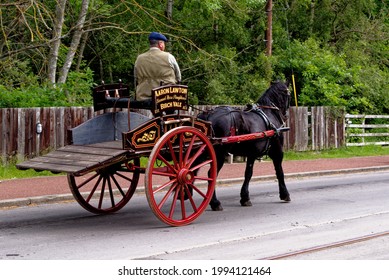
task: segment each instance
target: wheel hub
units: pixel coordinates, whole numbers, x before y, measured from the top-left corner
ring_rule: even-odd
[[[184,184],[193,183],[194,179],[194,173],[189,170],[184,168],[180,170],[178,174],[178,181],[180,184]]]

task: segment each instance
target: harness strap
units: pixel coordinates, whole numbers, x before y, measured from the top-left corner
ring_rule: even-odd
[[[273,123],[271,123],[269,119],[265,113],[259,108],[255,108],[251,111],[253,112],[260,116],[261,116],[264,121],[266,125],[266,129],[268,130],[270,129],[274,129],[275,127]]]
[[[264,121],[266,126],[266,130],[273,130],[277,131],[277,129],[274,124],[270,121],[266,114],[265,114],[261,108],[265,108],[274,109],[276,108],[269,106],[260,106],[256,104],[254,104],[250,106],[249,112],[252,112],[260,116]],[[266,144],[265,149],[262,155],[260,155],[258,159],[260,159],[262,156],[267,155],[269,150],[271,146],[270,142],[270,138],[266,138]]]
[[[227,106],[225,107],[228,109],[228,113],[230,117],[231,121],[231,126],[229,130],[230,130],[230,136],[236,136],[237,134],[237,130],[235,114],[234,116],[233,112],[239,112],[239,111]]]
[[[280,109],[272,103],[273,106],[269,106],[265,105],[254,104],[253,107],[258,108],[268,109],[275,110],[278,112],[278,117],[282,124],[284,124],[281,126],[285,126],[285,124],[287,117],[281,113]]]

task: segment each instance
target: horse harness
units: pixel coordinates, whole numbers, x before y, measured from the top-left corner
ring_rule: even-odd
[[[286,125],[287,116],[282,114],[279,108],[273,104],[271,105],[273,106],[261,105],[257,104],[253,104],[251,105],[247,105],[250,106],[250,109],[246,109],[246,111],[253,111],[257,113],[258,115],[258,112],[262,112],[260,114],[266,117],[267,118],[266,114],[264,113],[262,109],[269,109],[274,110],[278,112],[277,116],[279,120],[282,124],[279,128],[285,127]],[[271,123],[271,128],[277,129],[274,124]]]
[[[246,112],[252,112],[258,115],[262,118],[265,123],[266,127],[266,130],[273,130],[277,131],[277,127],[272,123],[262,109],[268,109],[277,110],[279,113],[279,109],[275,106],[269,106],[254,104],[249,104],[243,111]],[[236,118],[234,113],[232,112],[237,112],[241,113],[242,111],[242,110],[236,109],[230,108],[232,107],[227,107],[229,112],[228,112],[231,119],[230,136],[234,136],[239,135]],[[270,148],[270,138],[266,136],[266,145],[264,151],[264,152],[260,157],[267,154]],[[285,122],[283,116],[282,118],[281,113],[277,115],[282,124],[281,128],[285,126]],[[243,123],[244,122],[244,118],[242,118]],[[277,135],[279,134],[274,134]]]

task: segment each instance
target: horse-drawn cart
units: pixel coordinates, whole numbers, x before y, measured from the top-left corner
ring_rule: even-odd
[[[186,114],[179,113],[188,109],[188,97],[187,86],[179,85],[162,86],[153,90],[153,98],[151,103],[130,100],[127,86],[120,84],[111,84],[97,87],[93,90],[94,110],[110,108],[127,108],[127,111],[117,111],[101,114],[74,128],[69,131],[71,144],[44,155],[29,160],[16,165],[20,169],[48,170],[54,172],[67,172],[69,186],[77,202],[88,211],[98,214],[111,213],[120,209],[128,203],[133,195],[138,184],[140,175],[144,173],[145,191],[149,205],[153,212],[162,222],[174,226],[179,226],[189,224],[202,214],[208,205],[214,192],[217,174],[216,157],[213,145],[255,139],[272,136],[276,131],[270,130],[248,135],[213,138],[211,123]],[[150,118],[131,110],[132,108],[151,109],[154,117]]]

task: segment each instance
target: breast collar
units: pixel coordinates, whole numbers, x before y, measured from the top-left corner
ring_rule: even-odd
[[[278,107],[276,106],[274,106],[260,105],[256,103],[254,104],[250,104],[247,110],[245,111],[249,111],[253,112],[262,117],[263,120],[265,121],[267,129],[278,129],[269,119],[268,117],[262,109],[268,109],[275,110],[279,113],[276,115],[282,125],[279,127],[285,127],[286,124],[284,119],[281,115],[281,113]]]
[[[282,125],[279,127],[285,127],[287,118],[286,116],[283,116],[279,108],[273,104],[271,105],[273,106],[264,105],[260,105],[256,103],[257,104],[252,104],[252,110],[256,112],[257,114],[261,114],[261,116],[263,115],[268,119],[267,115],[264,113],[262,109],[269,109],[274,110],[278,112],[278,114],[276,114],[279,120]],[[275,125],[271,123],[271,125],[274,129],[275,127]]]

